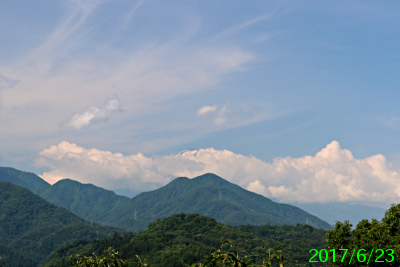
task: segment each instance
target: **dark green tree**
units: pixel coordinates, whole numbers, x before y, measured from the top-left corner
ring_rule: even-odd
[[[392,204],[391,208],[386,212],[384,218],[380,221],[373,219],[369,221],[365,219],[359,222],[354,230],[350,231],[352,226],[347,220],[343,223],[337,222],[334,230],[331,230],[326,233],[327,241],[327,250],[329,253],[329,266],[347,266],[350,264],[354,266],[400,266],[400,204]]]

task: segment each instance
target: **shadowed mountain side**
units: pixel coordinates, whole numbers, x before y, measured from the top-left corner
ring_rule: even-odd
[[[178,178],[162,188],[149,192],[142,193],[131,199],[117,195],[110,191],[91,185],[84,185],[68,179],[59,181],[41,195],[50,202],[68,209],[84,219],[98,222],[102,224],[116,226],[134,232],[145,230],[149,223],[159,218],[164,218],[181,212],[190,213],[197,213],[215,218],[219,222],[231,225],[242,225],[247,224],[258,225],[265,224],[282,225],[287,224],[291,225],[308,223],[317,228],[330,229],[330,225],[316,217],[303,211],[299,208],[289,205],[276,203],[262,196],[248,191],[213,174],[206,174],[193,179]]]
[[[96,224],[92,226],[87,222],[65,209],[49,203],[40,197],[25,188],[6,182],[0,182],[0,251],[10,251],[0,255],[0,264],[7,266],[20,266],[11,264],[9,262],[19,262],[26,266],[37,266],[46,261],[51,252],[75,240],[84,238],[92,240],[98,238],[109,236],[116,230],[121,231],[113,227],[103,227]],[[21,258],[20,255],[26,255]],[[26,258],[24,263],[21,262]]]

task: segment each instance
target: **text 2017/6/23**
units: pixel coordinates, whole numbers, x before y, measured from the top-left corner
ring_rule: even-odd
[[[376,258],[372,261],[377,262],[386,262],[391,263],[394,259],[394,255],[393,257],[394,251],[391,249],[385,249],[387,250],[379,249],[375,249],[377,250],[372,249],[370,253],[367,254],[365,249],[353,249],[352,255],[349,260],[350,265],[352,261],[365,262],[369,264],[372,255],[375,254]],[[315,254],[310,258],[309,262],[327,262],[329,257],[328,256],[328,252],[325,248],[319,251],[316,249],[312,249],[308,252],[312,253],[315,252]],[[344,255],[340,255],[340,262],[344,262],[348,249],[338,249],[339,253]],[[332,261],[337,263],[336,254],[337,250],[333,249],[328,251],[332,253]],[[391,259],[382,259],[385,254]]]

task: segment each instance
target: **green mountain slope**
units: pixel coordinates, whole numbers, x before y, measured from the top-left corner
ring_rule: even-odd
[[[248,191],[213,174],[206,174],[193,179],[178,178],[162,188],[149,192],[142,193],[131,199],[117,195],[110,191],[91,185],[84,185],[71,180],[62,180],[47,189],[42,195],[48,201],[68,209],[86,220],[93,220],[102,224],[116,226],[131,231],[136,232],[144,230],[149,223],[159,218],[164,218],[179,213],[197,213],[211,217],[224,224],[235,225],[251,224],[256,225],[267,224],[282,225],[287,224],[292,225],[308,223],[318,228],[330,229],[330,225],[316,217],[294,206],[276,203],[262,196]]]
[[[26,183],[17,177],[8,173],[4,171],[4,168],[0,168],[0,181],[9,182],[13,183],[14,185],[18,185],[26,188],[29,186]]]
[[[150,224],[147,230],[139,233],[122,236],[116,235],[112,237],[95,242],[86,242],[78,241],[55,252],[46,266],[55,266],[60,267],[71,266],[69,259],[70,254],[79,254],[90,255],[94,252],[97,256],[110,247],[117,249],[124,259],[133,258],[137,255],[158,267],[176,267],[189,266],[194,263],[203,261],[213,248],[218,248],[224,240],[229,239],[238,251],[241,256],[253,254],[261,256],[267,256],[267,249],[276,247],[284,243],[283,251],[285,255],[284,267],[297,266],[325,266],[322,263],[309,263],[311,249],[323,249],[325,245],[325,231],[321,229],[316,229],[309,226],[272,226],[268,225],[258,226],[241,226],[235,227],[223,225],[208,217],[197,214],[176,214],[161,221],[159,220]],[[262,258],[258,257],[258,261]]]
[[[81,217],[89,221],[92,220],[104,223],[113,224],[113,221],[110,221],[110,217],[115,212],[119,213],[117,219],[123,212],[129,212],[130,200],[128,197],[116,195],[115,193],[93,185],[91,184],[82,184],[76,181],[68,179],[64,179],[59,181],[53,185],[41,195],[45,199],[54,204],[65,208],[71,211]]]
[[[92,240],[96,238],[109,236],[116,228],[93,225],[87,222],[63,208],[51,204],[25,188],[6,182],[0,182],[0,263],[4,266],[20,266],[22,263],[25,266],[37,266],[46,261],[51,252],[59,248],[64,245],[83,238]],[[25,262],[21,263],[24,260],[23,257],[27,258]]]
[[[0,181],[6,181],[26,188],[38,195],[42,194],[46,190],[51,186],[49,184],[34,173],[20,171],[10,167],[0,167]]]
[[[143,193],[132,199],[133,204],[137,210],[137,221],[143,220],[152,221],[159,217],[163,218],[180,212],[189,213],[199,213],[211,217],[224,224],[233,225],[239,225],[250,224],[255,225],[266,224],[283,225],[285,224],[294,225],[298,223],[304,224],[308,218],[309,223],[315,227],[329,229],[329,225],[316,217],[307,213],[296,207],[284,204],[278,204],[258,194],[248,191],[213,174],[206,174],[193,179],[183,178],[176,179],[166,186],[154,191]]]

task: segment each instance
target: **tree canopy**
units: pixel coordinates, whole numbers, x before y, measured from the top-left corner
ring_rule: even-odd
[[[352,226],[349,221],[339,222],[336,223],[333,230],[326,232],[327,242],[327,250],[329,253],[329,266],[348,266],[350,262],[354,266],[364,266],[368,264],[368,266],[400,266],[400,204],[392,204],[391,208],[387,211],[381,221],[374,219],[370,221],[366,219],[360,221],[354,230],[351,230]]]

